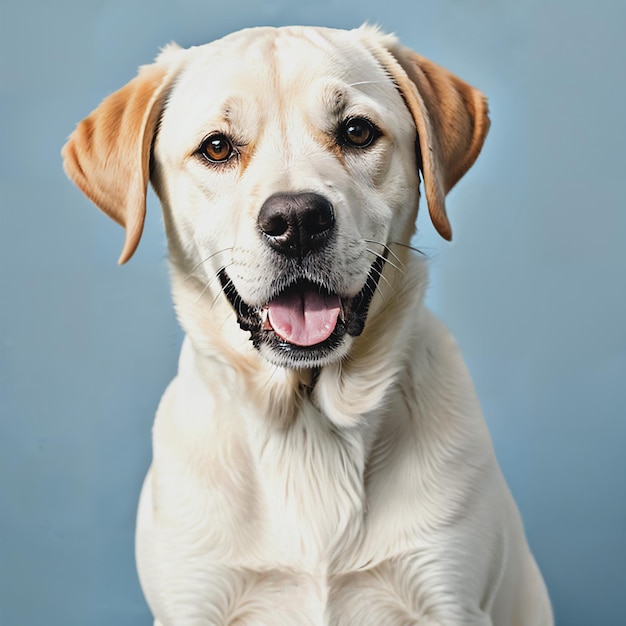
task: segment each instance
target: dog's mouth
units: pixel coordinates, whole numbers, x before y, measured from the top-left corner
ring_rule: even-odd
[[[253,345],[275,364],[297,368],[321,366],[333,360],[333,356],[339,357],[345,336],[358,337],[363,331],[372,299],[376,291],[386,260],[386,253],[377,257],[371,267],[361,291],[354,296],[345,297],[330,291],[322,285],[309,280],[299,279],[277,293],[261,307],[248,305],[240,296],[226,271],[222,270],[219,275],[222,289],[236,314],[238,323],[242,330],[249,332]]]
[[[332,335],[340,321],[345,322],[345,316],[341,299],[338,295],[330,293],[307,281],[303,281],[289,288],[268,303],[261,311],[261,317],[262,321],[261,330],[274,331],[279,338],[286,342],[299,347],[311,347],[324,342]]]

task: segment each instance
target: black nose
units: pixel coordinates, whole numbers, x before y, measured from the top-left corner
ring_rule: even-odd
[[[294,194],[282,193],[271,195],[263,204],[258,217],[258,226],[271,247],[277,251],[290,256],[302,256],[319,248],[326,244],[333,230],[335,222],[332,204],[323,196],[315,193],[303,192]]]

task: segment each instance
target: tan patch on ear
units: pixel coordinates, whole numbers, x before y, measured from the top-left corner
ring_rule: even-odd
[[[480,152],[490,125],[486,98],[483,94],[446,70],[409,49],[399,46],[393,46],[389,49],[378,48],[372,51],[397,84],[412,115],[418,132],[426,197],[432,222],[441,236],[449,241],[452,237],[451,228],[445,209],[445,196],[472,165]]]
[[[108,97],[85,119],[79,123],[62,150],[65,170],[72,181],[104,212],[126,229],[125,244],[119,260],[120,264],[125,263],[132,255],[136,249],[142,233],[146,208],[146,197],[150,171],[150,153],[152,141],[161,111],[165,88],[170,82],[166,65],[151,65],[142,67],[137,77]]]

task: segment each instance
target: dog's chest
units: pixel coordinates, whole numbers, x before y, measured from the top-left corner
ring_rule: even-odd
[[[149,508],[150,494],[144,499],[144,511],[152,508],[154,516],[144,515],[138,538],[140,569],[152,576],[152,555],[159,553],[161,568],[156,587],[168,586],[176,580],[187,581],[185,594],[190,593],[210,611],[218,611],[217,624],[234,606],[245,613],[252,606],[256,612],[275,606],[265,619],[274,624],[322,624],[332,590],[345,571],[350,571],[350,555],[354,555],[364,530],[365,489],[363,479],[365,451],[361,435],[336,434],[311,403],[305,401],[289,424],[271,426],[252,410],[247,417],[248,431],[243,443],[240,429],[213,428],[206,419],[203,431],[195,425],[193,438],[180,441],[181,428],[170,423],[182,391],[174,385],[163,399],[156,432],[160,445],[155,448],[155,462],[145,490],[152,490],[153,506]],[[207,464],[206,451],[209,446],[217,453]],[[141,581],[148,590],[152,586],[144,574]],[[178,594],[171,592],[173,602],[178,606]]]
[[[186,537],[208,560],[221,562],[229,566],[255,570],[278,569],[316,571],[330,568],[337,554],[346,554],[363,529],[366,498],[364,480],[367,432],[360,428],[338,433],[309,400],[303,400],[288,420],[272,420],[251,404],[241,403],[237,414],[233,414],[231,399],[218,393],[199,395],[203,390],[188,378],[175,380],[163,399],[155,427],[152,487],[158,515],[163,516],[181,541]],[[192,397],[196,399],[191,406],[185,399]],[[177,418],[184,413],[184,421]]]
[[[166,486],[168,507],[174,507],[176,514],[151,532],[156,550],[147,546],[146,552],[158,552],[167,563],[159,568],[166,580],[155,581],[155,587],[168,589],[170,608],[164,607],[183,624],[190,594],[194,599],[193,606],[216,618],[209,623],[302,624],[367,623],[376,604],[367,609],[367,598],[381,593],[381,585],[392,597],[407,563],[398,563],[388,558],[376,559],[379,565],[369,569],[374,556],[367,527],[365,464],[367,431],[356,429],[341,434],[332,429],[311,403],[306,402],[288,426],[269,428],[255,416],[245,449],[228,436],[222,440],[221,457],[213,460],[210,472],[193,463],[194,454],[188,455],[188,465],[168,465],[167,478],[176,489],[170,492],[164,479],[157,481],[159,487]],[[196,436],[193,443],[205,449],[206,441]],[[383,536],[374,543],[380,546],[387,541]],[[152,569],[151,564],[144,561],[143,571]],[[141,579],[149,594],[150,582]],[[381,624],[389,615],[381,614]]]
[[[271,429],[254,438],[252,452],[257,470],[256,478],[261,496],[259,504],[259,527],[265,531],[268,553],[265,557],[270,561],[278,558],[288,567],[310,570],[331,568],[336,554],[346,554],[363,529],[366,496],[364,482],[365,446],[362,433],[338,434],[312,404],[305,401],[297,417],[288,428]]]

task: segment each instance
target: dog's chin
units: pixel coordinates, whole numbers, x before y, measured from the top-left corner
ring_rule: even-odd
[[[362,289],[354,296],[344,296],[329,292],[323,285],[300,279],[275,294],[264,306],[252,306],[243,300],[224,269],[219,276],[223,292],[233,308],[240,328],[250,334],[250,339],[263,358],[276,366],[294,369],[318,368],[343,359],[348,354],[352,339],[363,332],[373,296],[376,291],[386,259],[381,254],[372,265]]]
[[[273,330],[265,330],[258,333],[252,333],[251,339],[261,355],[269,362],[280,367],[296,369],[319,368],[342,359],[348,352],[351,341],[345,330],[345,323],[336,327],[331,335],[327,340],[311,346],[300,346],[289,342],[283,339]]]

